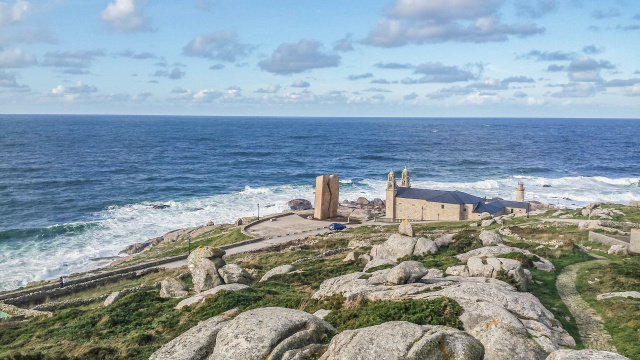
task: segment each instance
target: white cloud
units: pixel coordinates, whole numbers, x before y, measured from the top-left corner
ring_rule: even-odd
[[[65,87],[64,85],[58,85],[57,87],[53,88],[50,94],[55,97],[60,97],[69,102],[74,101],[80,98],[85,98],[98,91],[97,87],[84,84],[79,80],[74,86]]]
[[[0,2],[0,27],[14,23],[22,21],[24,19],[31,8],[31,4],[29,2],[21,0],[17,0],[12,6],[7,2]]]
[[[640,84],[634,84],[636,85],[626,88],[625,93],[625,95],[630,96],[640,96]]]
[[[562,89],[561,91],[552,94],[553,97],[566,98],[583,98],[590,97],[595,95],[598,89],[594,84],[586,82],[580,83],[573,83],[561,85]]]
[[[278,92],[281,87],[280,85],[271,85],[265,88],[259,88],[259,89],[255,91],[255,93],[270,94],[274,94]]]
[[[527,105],[532,106],[540,106],[546,104],[546,101],[543,99],[541,98],[529,97],[527,99]]]
[[[301,40],[297,43],[284,43],[278,46],[269,59],[262,60],[258,64],[263,70],[277,74],[284,75],[298,73],[317,68],[336,67],[340,63],[341,57],[336,54],[330,54],[321,52],[321,42],[310,40]]]
[[[112,30],[124,32],[149,31],[150,29],[148,24],[149,20],[144,13],[144,9],[146,5],[146,0],[116,0],[108,5],[101,13],[101,18]]]
[[[305,88],[310,86],[310,83],[302,80],[297,80],[289,86],[299,88]]]
[[[3,50],[0,49],[0,68],[14,68],[23,67],[35,64],[37,62],[35,57],[31,54],[24,51],[18,48],[13,48],[15,49]]]
[[[183,53],[188,56],[209,58],[223,61],[232,62],[239,58],[246,57],[254,48],[254,46],[240,43],[235,32],[227,31],[220,31],[215,33],[201,34],[196,35],[188,44],[183,47]]]
[[[387,17],[380,19],[363,42],[369,45],[383,47],[394,47],[401,46],[411,43],[420,44],[452,41],[481,43],[486,42],[507,41],[511,36],[524,37],[544,32],[544,28],[540,28],[532,23],[504,24],[500,22],[499,9],[505,0],[396,0]]]

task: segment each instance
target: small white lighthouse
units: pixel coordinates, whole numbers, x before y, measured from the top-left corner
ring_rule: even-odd
[[[524,202],[524,190],[525,192],[524,186],[522,182],[519,182],[517,187],[516,196],[516,201],[519,202]]]

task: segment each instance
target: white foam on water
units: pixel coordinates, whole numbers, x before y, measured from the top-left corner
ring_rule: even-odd
[[[260,216],[288,210],[287,202],[292,199],[301,198],[313,201],[315,188],[311,184],[307,186],[295,186],[289,185],[252,188],[248,186],[238,192],[184,200],[162,202],[171,207],[163,209],[153,209],[158,203],[144,203],[110,207],[95,215],[97,225],[83,232],[62,234],[49,241],[35,239],[19,242],[0,242],[0,291],[24,286],[29,281],[49,279],[76,272],[90,270],[104,264],[90,259],[113,256],[128,245],[159,236],[176,229],[201,225],[211,221],[218,223],[232,223],[239,217],[256,216],[260,203]],[[412,181],[412,187],[446,190],[458,190],[482,197],[501,197],[505,199],[514,199],[518,181],[524,182],[526,200],[534,200],[562,207],[577,208],[595,201],[606,201],[626,204],[632,201],[640,201],[640,178],[566,177],[556,179],[535,177],[517,176],[468,182],[456,182]],[[355,200],[361,196],[370,200],[374,198],[385,198],[386,176],[379,179],[341,179],[340,200]]]

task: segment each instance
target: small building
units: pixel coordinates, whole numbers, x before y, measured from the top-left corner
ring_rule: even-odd
[[[397,187],[395,174],[392,170],[389,174],[386,191],[386,217],[395,220],[412,220],[416,221],[431,220],[451,221],[472,220],[479,220],[488,215],[497,216],[508,214],[527,214],[529,210],[529,203],[522,201],[511,201],[496,199],[488,201],[482,198],[459,191],[448,191],[411,188],[408,170],[405,168],[402,174],[401,186]],[[524,187],[519,183],[518,190],[518,198],[524,199]]]

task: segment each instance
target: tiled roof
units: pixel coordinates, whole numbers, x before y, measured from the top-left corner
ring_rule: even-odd
[[[473,212],[478,213],[486,212],[492,214],[499,212],[506,207],[528,209],[529,205],[527,202],[519,202],[503,200],[495,200],[485,204],[485,199],[462,192],[458,191],[447,191],[426,189],[408,188],[399,187],[397,191],[397,198],[417,199],[441,203],[460,204],[474,204]]]

